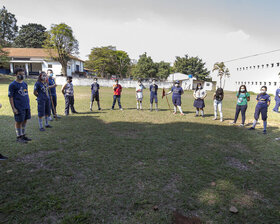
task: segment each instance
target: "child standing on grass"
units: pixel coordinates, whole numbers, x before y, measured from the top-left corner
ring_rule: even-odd
[[[90,111],[92,111],[92,106],[95,99],[96,101],[98,106],[98,110],[101,110],[100,106],[99,97],[99,88],[100,88],[98,83],[97,82],[97,78],[94,78],[94,80],[91,86],[91,96]]]
[[[121,97],[122,87],[119,83],[117,78],[115,81],[115,85],[113,85],[114,94],[113,97],[113,102],[111,110],[114,110],[114,108],[116,101],[118,101],[119,109],[122,110],[123,110],[121,104],[120,99]]]
[[[20,143],[26,143],[32,140],[26,136],[25,133],[27,121],[31,118],[30,104],[28,92],[28,85],[23,81],[25,73],[23,69],[18,69],[15,71],[16,79],[16,80],[12,82],[9,86],[8,95],[11,107],[14,114],[15,124],[16,133],[17,137],[16,141]]]
[[[1,154],[0,155],[0,160],[6,160],[9,159]],[[0,110],[2,108],[2,104],[0,102]]]
[[[72,77],[68,76],[67,78],[67,82],[62,88],[62,94],[64,95],[65,99],[65,115],[68,116],[69,114],[69,108],[70,108],[72,113],[79,113],[75,110],[74,105],[74,90],[72,82]]]
[[[180,83],[179,81],[175,81],[175,85],[172,87],[171,91],[170,91],[165,95],[168,95],[172,93],[173,93],[172,96],[172,100],[174,107],[174,113],[172,114],[176,114],[177,112],[177,106],[179,110],[181,115],[185,115],[184,114],[181,107],[181,95],[185,93],[184,92],[182,88],[181,86],[180,88]]]
[[[136,94],[137,110],[141,109],[140,110],[144,109],[142,108],[143,94],[143,90],[146,89],[144,85],[142,84],[141,80],[138,80],[138,82],[136,88]],[[140,104],[140,108],[139,106]]]
[[[43,117],[45,117],[45,127],[47,128],[51,128],[51,127],[48,123],[49,117],[51,112],[50,111],[50,101],[48,89],[47,76],[45,72],[41,72],[39,76],[37,81],[34,86],[34,94],[37,98],[38,110],[38,114],[39,130],[41,131],[45,131],[44,127],[43,126]]]
[[[236,109],[235,118],[233,122],[230,124],[236,124],[240,111],[241,111],[242,118],[242,122],[240,126],[244,128],[246,116],[246,111],[248,106],[247,105],[250,100],[250,94],[248,93],[245,85],[241,85],[237,94],[236,93],[237,98],[237,102]]]
[[[257,97],[256,100],[257,100],[257,104],[255,110],[253,126],[248,130],[255,130],[255,129],[260,113],[262,116],[264,130],[263,128],[263,134],[265,134],[267,133],[266,128],[267,130],[267,114],[268,108],[270,105],[271,98],[270,97],[266,92],[267,92],[267,88],[266,86],[262,86],[260,93]]]
[[[195,98],[193,106],[196,108],[196,115],[195,115],[196,117],[199,116],[199,109],[201,112],[201,116],[204,117],[204,109],[205,105],[204,100],[206,98],[207,94],[205,90],[203,88],[201,83],[198,83],[196,89],[193,94],[194,99]]]
[[[57,101],[56,88],[57,86],[53,77],[53,71],[50,69],[47,70],[48,78],[48,84],[49,88],[50,98],[51,111],[53,115],[53,118],[61,118],[61,117],[57,115],[56,106],[57,108]],[[51,122],[52,120],[51,115],[50,114],[49,119]]]
[[[150,111],[154,110],[153,109],[153,101],[155,101],[155,110],[158,111],[158,99],[157,97],[158,85],[156,85],[156,80],[154,79],[153,78],[152,85],[150,85]]]
[[[280,83],[276,91],[275,98],[275,103],[276,103],[274,108],[273,111],[277,113],[279,113],[280,101]]]
[[[220,116],[220,120],[222,123],[223,119],[222,106],[222,102],[224,97],[224,93],[222,88],[218,88],[214,94],[213,98],[214,100],[214,119],[212,120],[217,120],[217,110],[219,110]]]

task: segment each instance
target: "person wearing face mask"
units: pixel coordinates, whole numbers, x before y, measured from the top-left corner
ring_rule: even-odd
[[[236,97],[237,95],[237,100],[236,111],[234,121],[230,124],[236,124],[239,114],[241,111],[242,118],[242,122],[240,126],[243,127],[244,127],[245,123],[247,106],[249,101],[250,101],[250,93],[247,92],[247,89],[245,85],[241,85],[238,92],[237,91]]]
[[[8,94],[9,99],[12,110],[14,114],[15,124],[16,135],[17,137],[16,141],[20,143],[26,143],[31,140],[31,139],[27,137],[25,133],[27,121],[31,118],[30,103],[28,92],[28,85],[23,81],[25,73],[26,72],[22,69],[18,69],[15,71],[16,79],[15,81],[14,81],[9,85]]]
[[[68,76],[67,79],[67,83],[63,86],[61,91],[65,98],[65,115],[68,116],[69,114],[69,108],[70,108],[72,113],[79,113],[75,110],[74,105],[74,90],[72,82],[72,77]]]
[[[91,96],[90,111],[92,111],[92,106],[95,99],[96,101],[98,106],[98,110],[101,110],[100,106],[99,95],[99,88],[100,88],[98,83],[97,82],[97,78],[94,78],[94,80],[91,86]]]
[[[248,129],[251,130],[255,130],[256,125],[259,118],[260,113],[261,114],[263,122],[263,128],[264,126],[263,133],[264,134],[268,133],[267,132],[267,114],[268,108],[270,105],[271,98],[270,97],[266,92],[267,92],[267,88],[266,86],[262,86],[259,96],[258,94],[256,100],[257,100],[257,104],[255,109],[254,120],[253,124],[251,128]]]
[[[174,114],[178,113],[177,112],[177,106],[179,110],[181,115],[185,115],[184,114],[181,107],[181,95],[185,93],[184,92],[182,88],[181,86],[180,88],[180,83],[179,81],[175,81],[175,85],[171,88],[171,92],[170,90],[166,95],[168,95],[172,93],[173,93],[172,96],[172,100],[174,107]]]
[[[275,98],[275,102],[276,102],[275,106],[273,110],[274,112],[279,113],[280,101],[280,83],[276,91]]]
[[[198,83],[196,89],[193,94],[194,99],[195,98],[193,106],[196,108],[196,115],[195,115],[196,117],[199,116],[199,109],[201,112],[201,116],[204,117],[204,109],[203,109],[205,106],[204,99],[206,98],[207,94],[207,92],[202,88],[202,84],[200,83]]]
[[[52,115],[53,113],[53,118],[61,118],[61,117],[57,115],[57,111],[56,109],[57,105],[57,101],[56,88],[57,86],[53,77],[53,71],[50,69],[47,70],[48,78],[48,84],[49,88],[50,100],[53,102],[50,102],[51,109]],[[51,122],[52,120],[51,115],[50,114],[49,119]]]
[[[45,117],[45,126],[46,128],[50,128],[52,127],[48,124],[50,113],[50,101],[48,85],[47,80],[47,76],[45,72],[41,72],[39,76],[37,81],[34,86],[34,94],[37,98],[38,110],[38,114],[39,130],[41,131],[45,131],[44,127],[43,126],[43,117]]]
[[[224,96],[224,92],[222,88],[218,88],[214,94],[213,99],[214,97],[214,119],[212,120],[217,120],[217,109],[219,110],[220,116],[220,120],[222,123],[223,119],[222,107],[222,103]]]
[[[150,85],[150,111],[154,110],[153,109],[153,101],[155,101],[155,110],[158,111],[158,99],[157,97],[158,85],[156,85],[156,81],[154,78],[152,81],[152,85]]]
[[[141,109],[140,110],[144,109],[142,108],[143,94],[143,90],[146,89],[144,85],[142,84],[141,80],[138,80],[138,82],[136,88],[136,94],[137,110]],[[139,106],[140,104],[140,108]]]

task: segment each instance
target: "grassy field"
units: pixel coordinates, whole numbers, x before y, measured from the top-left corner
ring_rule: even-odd
[[[192,92],[186,92],[182,98],[183,109],[187,116],[174,115],[170,113],[165,99],[159,101],[160,112],[149,112],[149,92],[145,90],[144,111],[135,110],[136,105],[134,89],[124,89],[122,100],[124,111],[110,111],[112,100],[112,90],[108,88],[101,88],[100,93],[102,111],[97,111],[94,103],[94,112],[89,112],[90,87],[75,87],[75,107],[79,113],[51,122],[52,128],[43,133],[39,131],[36,111],[37,103],[32,93],[34,81],[28,81],[32,112],[32,117],[27,126],[27,134],[34,140],[26,145],[20,145],[15,142],[14,120],[7,96],[8,85],[11,79],[0,76],[0,101],[4,107],[0,110],[0,152],[10,158],[6,161],[0,161],[0,223],[121,223],[172,223],[172,211],[176,210],[186,216],[196,216],[206,223],[280,223],[280,142],[274,139],[280,136],[279,126],[280,114],[272,113],[270,107],[268,122],[268,135],[261,134],[262,125],[257,125],[257,130],[252,132],[247,130],[248,126],[244,128],[229,125],[235,113],[235,94],[226,92],[223,106],[225,122],[213,121],[212,92],[206,100],[206,118],[194,118]],[[252,99],[247,112],[247,122],[252,124],[255,103]],[[64,115],[64,100],[61,93],[58,93],[58,113]],[[238,210],[238,214],[233,214],[228,209],[234,205]],[[158,206],[158,210],[153,210],[154,206]]]

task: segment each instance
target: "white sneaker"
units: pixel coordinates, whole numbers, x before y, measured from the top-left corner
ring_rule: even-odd
[[[213,120],[217,120],[217,117],[214,117]]]
[[[48,118],[49,121],[53,121],[52,117],[50,115]]]

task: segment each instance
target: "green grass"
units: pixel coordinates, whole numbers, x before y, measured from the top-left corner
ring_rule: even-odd
[[[171,223],[173,210],[177,210],[185,216],[197,216],[205,222],[214,223],[279,223],[280,217],[280,164],[280,144],[273,139],[280,136],[279,125],[279,114],[272,113],[269,108],[268,135],[261,135],[261,124],[256,131],[250,132],[245,128],[228,125],[235,113],[235,93],[226,92],[223,107],[225,122],[212,121],[213,111],[212,92],[208,96],[206,102],[206,118],[194,118],[192,92],[186,92],[182,99],[185,116],[171,114],[165,99],[159,101],[160,112],[149,112],[149,94],[147,89],[144,95],[144,111],[135,111],[136,106],[134,89],[124,89],[122,99],[124,111],[110,111],[112,100],[112,90],[108,88],[100,88],[102,112],[98,112],[94,103],[94,112],[89,112],[89,104],[90,92],[89,87],[75,87],[75,107],[79,113],[51,123],[53,128],[43,133],[39,132],[36,111],[37,104],[32,93],[34,81],[28,79],[32,113],[32,119],[28,122],[27,133],[34,140],[26,145],[20,145],[15,142],[14,120],[7,96],[8,84],[12,79],[0,76],[0,101],[4,107],[0,110],[0,152],[9,157],[9,161],[0,161],[0,223],[157,223]],[[253,95],[247,113],[247,122],[252,123],[255,104]],[[64,99],[59,92],[58,99],[58,114],[64,114]],[[229,212],[230,206],[235,206],[239,211],[237,215]],[[153,206],[158,206],[158,210],[154,211]],[[247,162],[253,160],[253,164]]]

